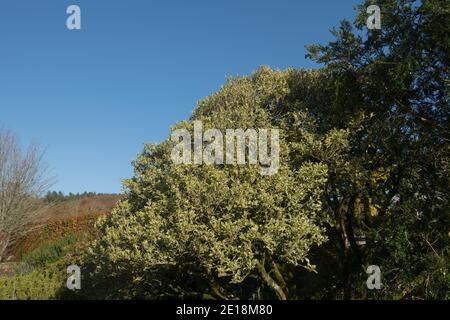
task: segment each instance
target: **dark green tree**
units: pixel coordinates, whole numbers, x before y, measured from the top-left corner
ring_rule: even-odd
[[[337,247],[331,251],[336,257],[342,277],[336,281],[343,288],[343,298],[366,297],[367,291],[364,287],[365,269],[366,265],[375,264],[381,266],[384,282],[383,290],[373,296],[391,298],[443,298],[449,295],[449,178],[449,98],[450,2],[441,0],[382,0],[366,2],[359,7],[359,14],[354,24],[344,21],[338,30],[333,30],[335,40],[326,45],[313,45],[309,47],[309,57],[325,66],[320,80],[322,97],[317,97],[317,92],[298,90],[297,97],[291,97],[295,102],[311,95],[314,99],[311,114],[315,117],[318,133],[334,129],[349,129],[350,149],[341,157],[325,159],[312,149],[311,156],[329,163],[329,176],[326,200],[328,205],[332,237],[337,239]],[[367,30],[366,23],[368,16],[365,9],[371,4],[377,4],[381,9],[382,28],[378,30]],[[356,239],[361,233],[368,237],[365,247],[358,246]]]

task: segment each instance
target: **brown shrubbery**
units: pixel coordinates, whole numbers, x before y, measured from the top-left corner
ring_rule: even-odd
[[[63,237],[74,234],[84,234],[89,238],[94,237],[94,223],[100,217],[109,213],[120,198],[118,195],[100,195],[98,196],[88,197],[77,200],[60,203],[50,207],[39,217],[39,221],[35,223],[41,227],[19,239],[15,245],[8,250],[8,257],[13,257],[14,260],[20,259],[22,255],[30,252],[36,249],[44,242],[51,243]]]

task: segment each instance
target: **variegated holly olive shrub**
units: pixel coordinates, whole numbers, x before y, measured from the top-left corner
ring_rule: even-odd
[[[232,298],[273,297],[285,299],[290,295],[285,266],[303,266],[310,270],[314,269],[308,258],[309,248],[322,244],[326,238],[316,219],[322,208],[321,199],[327,174],[326,166],[306,160],[294,171],[289,164],[290,145],[286,142],[281,129],[279,144],[279,168],[275,175],[262,175],[260,164],[174,164],[170,156],[176,143],[168,139],[160,144],[148,145],[134,163],[135,177],[125,181],[127,199],[121,202],[109,217],[103,218],[98,224],[100,238],[90,248],[84,268],[90,272],[85,275],[87,286],[85,290],[97,298],[160,298],[165,297]],[[179,123],[172,130],[184,128],[193,135],[193,120],[201,121],[205,130],[211,128],[224,132],[228,129],[269,129],[277,127],[270,112],[288,92],[287,78],[289,73],[262,68],[251,76],[232,79],[218,92],[200,102],[191,120]]]

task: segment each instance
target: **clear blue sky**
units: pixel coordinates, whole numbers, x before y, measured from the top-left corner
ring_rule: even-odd
[[[299,67],[316,67],[312,62],[305,60],[305,45],[317,42],[323,43],[331,39],[329,29],[344,18],[353,19],[355,15],[353,8],[358,0],[246,0],[183,0],[178,1],[98,0],[1,0],[0,5],[0,123],[13,130],[25,144],[34,140],[47,147],[46,159],[58,181],[52,189],[68,192],[92,191],[109,193],[122,191],[121,180],[132,175],[131,162],[141,150],[145,142],[156,142],[164,139],[169,133],[169,127],[178,121],[188,118],[199,100],[220,88],[228,75],[247,75],[264,63],[274,68]],[[82,30],[70,31],[66,29],[66,8],[71,4],[80,5],[82,12]]]

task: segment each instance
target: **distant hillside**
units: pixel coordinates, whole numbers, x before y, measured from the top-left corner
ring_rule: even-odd
[[[115,194],[108,194],[94,195],[89,194],[85,195],[68,197],[68,200],[59,201],[49,206],[40,217],[44,220],[55,220],[66,219],[71,217],[75,217],[89,215],[97,215],[100,213],[109,213],[115,205],[123,196]]]
[[[9,248],[8,253],[9,259],[15,261],[25,254],[34,250],[44,243],[52,243],[57,240],[69,235],[84,234],[87,238],[91,238],[95,236],[94,223],[100,217],[110,213],[118,201],[124,197],[123,195],[111,194],[101,194],[99,195],[87,194],[68,197],[67,200],[61,199],[45,208],[43,212],[36,221],[36,230],[28,234],[19,240],[13,247]]]

